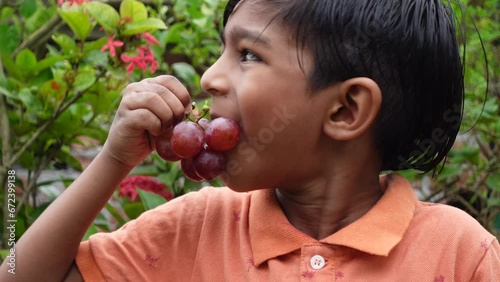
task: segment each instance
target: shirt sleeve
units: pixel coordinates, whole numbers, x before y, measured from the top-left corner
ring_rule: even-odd
[[[483,257],[475,271],[471,281],[500,281],[500,246],[498,240],[494,239],[486,251]]]
[[[192,192],[144,213],[137,219],[129,222],[116,231],[109,233],[99,233],[91,236],[89,240],[81,243],[76,259],[77,265],[85,281],[160,281],[169,280],[174,277],[178,280],[183,281],[188,280],[192,272],[192,261],[196,254],[206,207],[206,196],[213,188],[205,188],[197,192]],[[165,276],[167,274],[172,277]]]

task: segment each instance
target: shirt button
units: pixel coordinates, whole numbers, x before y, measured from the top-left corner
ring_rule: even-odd
[[[325,260],[322,256],[318,255],[316,255],[312,257],[310,261],[310,264],[313,269],[318,270],[323,268],[325,264]]]

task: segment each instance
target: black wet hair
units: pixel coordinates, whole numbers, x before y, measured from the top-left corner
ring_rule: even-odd
[[[314,59],[314,67],[308,78],[311,90],[319,90],[339,82],[356,77],[368,77],[377,82],[382,91],[382,104],[374,128],[375,143],[382,156],[382,170],[402,170],[412,168],[426,172],[435,169],[446,157],[458,134],[463,112],[464,86],[464,71],[460,56],[456,27],[456,17],[449,1],[440,0],[245,0],[263,6],[273,15],[272,19],[280,22],[291,31],[299,47],[311,53]],[[229,0],[224,13],[224,27],[227,22],[238,0]]]

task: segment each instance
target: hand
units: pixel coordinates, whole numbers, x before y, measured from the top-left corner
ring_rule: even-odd
[[[155,139],[154,137],[166,132],[175,124],[183,120],[185,116],[186,109],[190,109],[190,97],[186,88],[173,76],[164,75],[159,77],[145,79],[140,82],[129,84],[123,92],[123,97],[116,114],[110,129],[108,138],[103,149],[103,153],[108,153],[111,157],[128,166],[135,166],[150,154],[155,148]]]

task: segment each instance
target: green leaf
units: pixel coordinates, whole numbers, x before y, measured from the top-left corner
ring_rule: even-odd
[[[186,82],[190,84],[191,85],[197,85],[199,80],[199,76],[193,66],[187,63],[183,62],[179,62],[172,65],[173,70],[175,74],[176,75],[181,78]]]
[[[486,185],[496,191],[500,192],[500,173],[495,173],[489,175],[486,180]]]
[[[7,70],[8,74],[20,82],[23,78],[23,76],[20,70],[16,65],[16,64],[12,58],[10,56],[6,55],[2,55],[1,57],[4,68]]]
[[[74,83],[74,91],[77,92],[83,91],[89,88],[94,84],[96,80],[96,76],[95,71],[93,68],[89,67],[84,67],[79,70]]]
[[[116,32],[119,25],[120,16],[116,10],[111,6],[105,3],[94,1],[88,2],[83,5],[87,10],[98,23],[107,31]]]
[[[487,204],[489,208],[496,207],[500,207],[500,198],[492,197],[494,198],[489,198],[487,202]]]
[[[20,43],[19,33],[16,29],[15,26],[8,24],[2,24],[4,23],[0,24],[0,42],[2,42],[2,44],[0,44],[0,54],[10,55],[17,47]]]
[[[30,89],[26,88],[23,88],[19,93],[18,97],[23,103],[26,107],[29,113],[31,113],[35,114],[42,110],[43,106],[40,100],[32,93]],[[33,121],[35,120],[30,120]]]
[[[163,21],[157,18],[148,18],[148,19],[141,21],[126,24],[122,34],[128,36],[138,34],[145,32],[151,32],[155,30],[162,29],[167,29],[167,27]]]
[[[92,223],[86,232],[83,238],[82,237],[82,241],[84,241],[88,240],[90,236],[99,232],[99,231],[95,225],[93,224]]]
[[[26,229],[26,225],[25,218],[23,217],[19,216],[15,219],[17,219],[15,232],[16,236],[16,239],[18,239],[25,233],[27,228]]]
[[[10,92],[10,91],[3,87],[0,87],[0,94],[2,94],[9,98],[16,100],[20,99],[19,98]]]
[[[137,22],[142,21],[147,19],[147,11],[146,6],[142,3],[138,1],[134,0],[123,0],[120,6],[120,14],[122,19],[126,20],[126,22],[130,21],[131,22]]]
[[[34,32],[40,28],[50,20],[55,14],[56,16],[57,11],[55,7],[43,7],[45,8],[40,8],[36,10],[34,14],[31,17],[27,18],[25,23],[26,29],[29,33],[33,33]]]
[[[61,48],[63,52],[64,53],[70,55],[74,54],[78,49],[78,47],[74,40],[72,38],[65,34],[59,34],[57,35],[53,35],[52,38]]]
[[[146,191],[143,190],[139,188],[136,188],[139,195],[144,206],[146,210],[150,210],[155,208],[167,202],[166,199],[159,195]]]
[[[494,229],[499,230],[500,232],[500,213],[498,213],[495,218],[493,225]]]
[[[26,18],[28,18],[36,12],[37,6],[36,0],[25,0],[21,6],[20,5],[19,11],[22,16]]]
[[[5,259],[10,252],[10,249],[1,249],[0,252],[0,256],[2,260],[6,260]]]
[[[158,168],[154,165],[142,165],[134,168],[130,174],[133,175],[156,175],[160,172],[158,172]]]
[[[93,50],[84,56],[83,60],[87,63],[88,63],[94,66],[106,66],[108,63],[108,57],[107,53],[103,52],[102,52],[99,50]]]
[[[120,214],[115,207],[114,207],[108,203],[108,204],[105,205],[106,210],[114,217],[120,227],[126,223],[126,221]]]
[[[77,11],[68,11],[60,9],[58,11],[61,17],[68,25],[76,36],[78,38],[83,41],[86,39],[93,28],[89,15],[83,12]],[[90,2],[93,3],[98,3],[96,2]]]
[[[99,39],[91,42],[86,42],[86,43],[83,48],[83,53],[86,54],[93,51],[98,50],[100,50],[107,42],[107,37],[103,37]]]
[[[165,46],[170,43],[179,43],[182,39],[181,32],[186,29],[187,23],[185,22],[181,22],[183,23],[177,23],[173,25],[171,25],[169,29],[162,34],[159,38],[160,44],[161,46]]]
[[[32,73],[35,69],[37,64],[37,60],[35,55],[31,50],[27,49],[22,49],[18,54],[15,61],[17,66],[21,72],[23,72]]]
[[[108,231],[109,233],[110,229],[110,223],[108,219],[101,213],[99,213],[93,222],[94,225],[102,230]]]
[[[142,202],[131,202],[133,203],[128,203],[123,206],[124,211],[129,218],[131,220],[135,219],[138,217],[145,211],[144,206]]]
[[[38,62],[38,63],[36,66],[35,71],[38,72],[42,71],[55,65],[57,62],[65,60],[65,57],[63,56],[51,56],[53,57],[49,57],[45,58]]]

